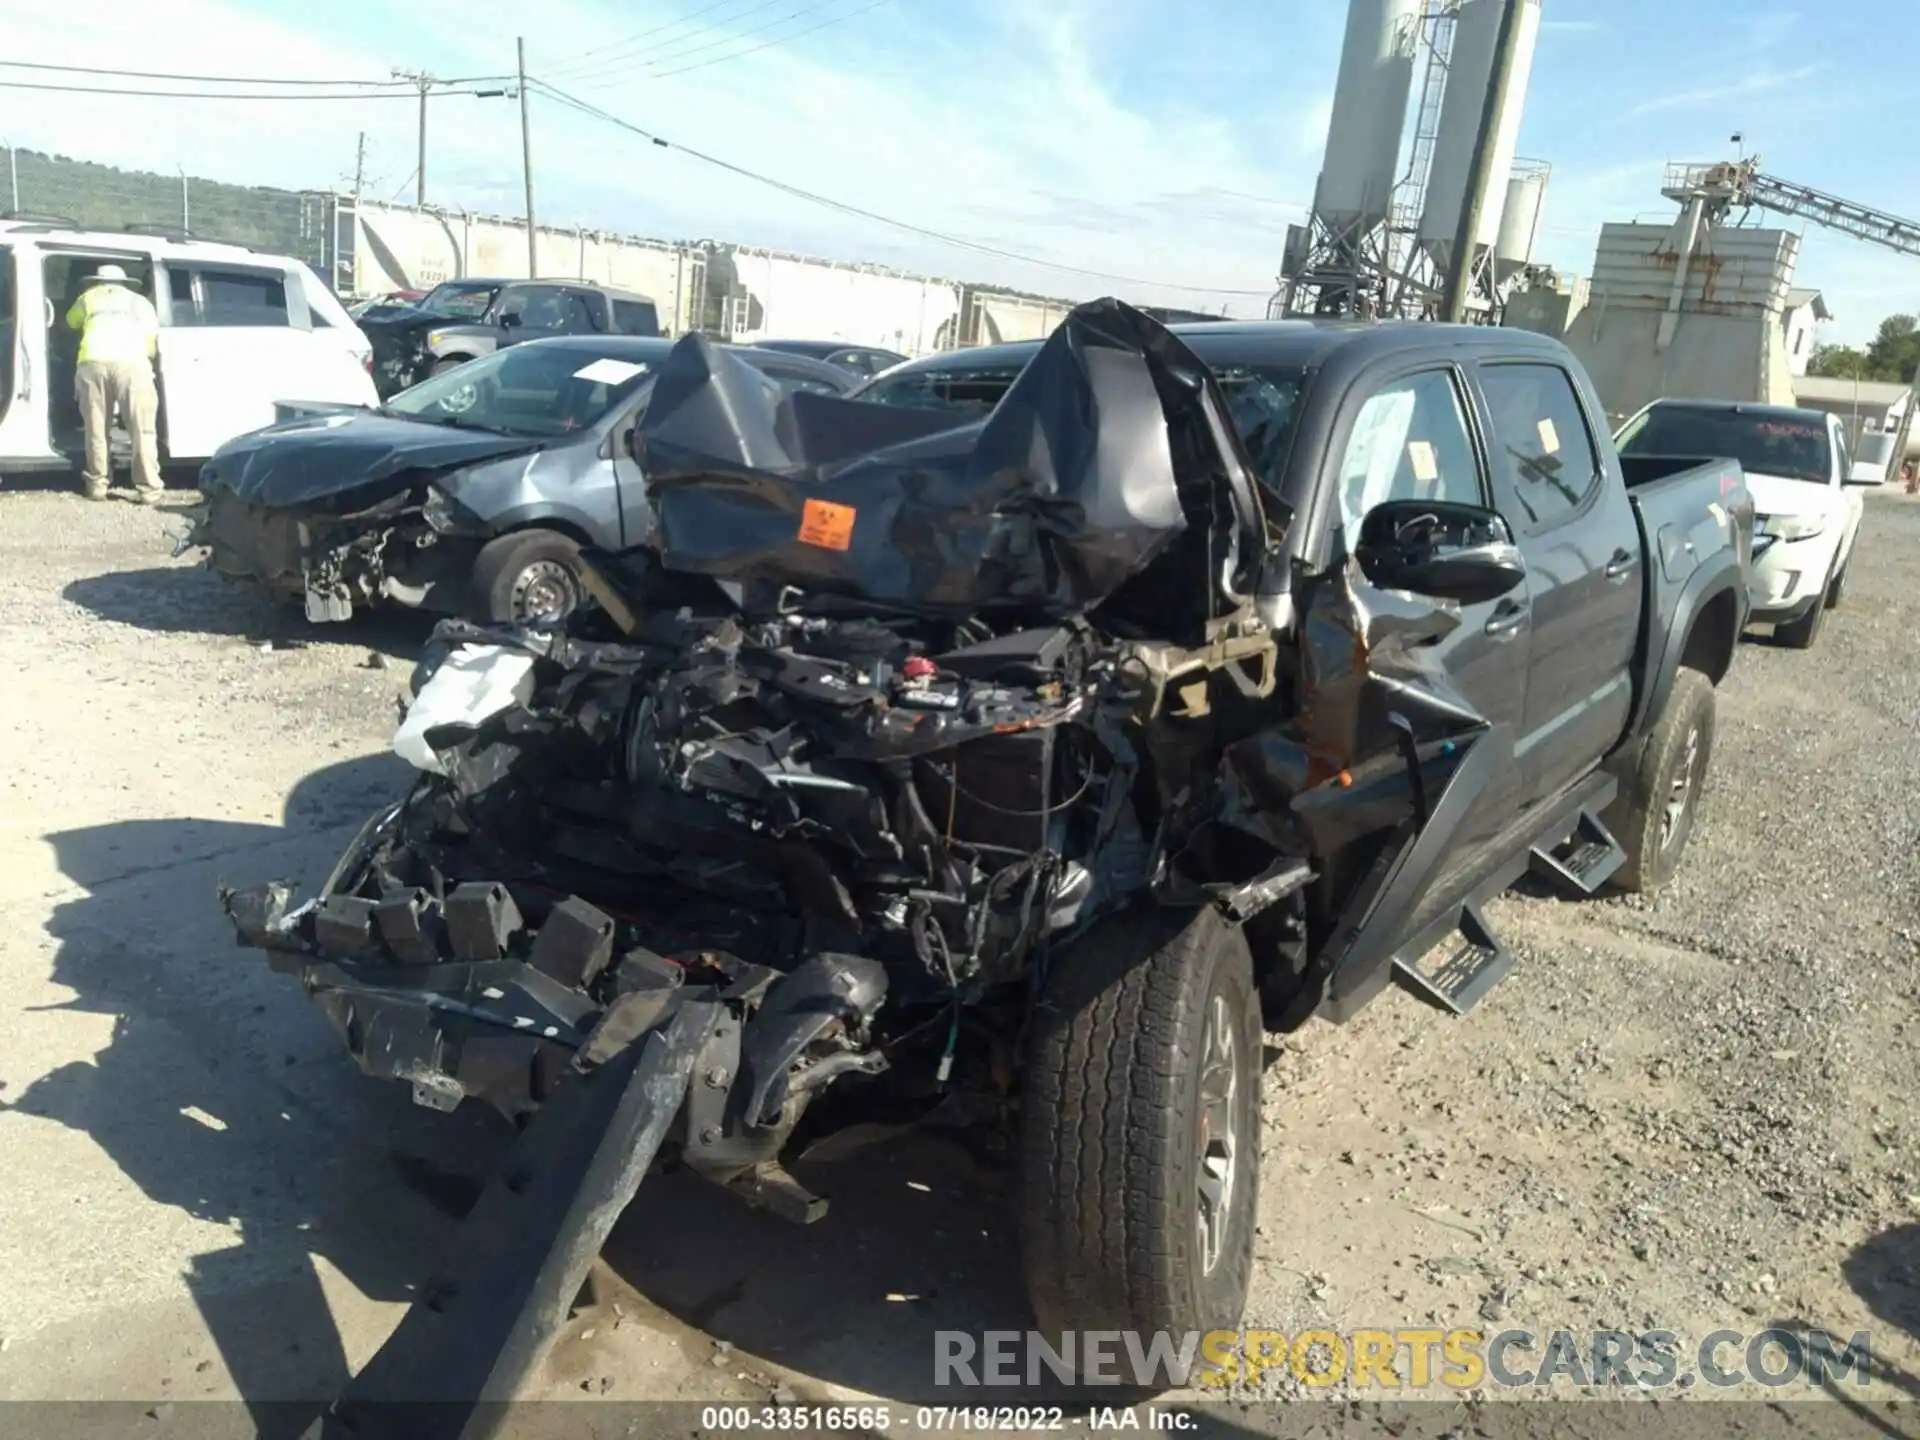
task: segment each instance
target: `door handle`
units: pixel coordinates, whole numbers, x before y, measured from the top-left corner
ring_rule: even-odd
[[[1502,604],[1484,626],[1485,634],[1503,638],[1516,634],[1526,621],[1529,613],[1527,606],[1509,601]]]
[[[1616,551],[1604,568],[1604,576],[1610,580],[1618,580],[1629,574],[1634,568],[1636,556],[1624,548]]]

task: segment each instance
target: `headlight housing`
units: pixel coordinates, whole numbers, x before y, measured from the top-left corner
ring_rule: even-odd
[[[446,492],[430,483],[426,488],[426,498],[422,504],[421,515],[423,520],[431,529],[440,534],[475,533],[484,528],[476,516]]]
[[[1823,517],[1810,516],[1773,515],[1768,518],[1766,532],[1774,538],[1782,541],[1791,542],[1813,538],[1823,533],[1827,524]]]

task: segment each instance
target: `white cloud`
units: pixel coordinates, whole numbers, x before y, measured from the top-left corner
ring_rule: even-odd
[[[357,8],[299,27],[217,0],[71,0],[56,9],[28,0],[0,0],[11,57],[201,73],[382,77],[397,63],[453,74],[510,69],[512,34],[528,31],[530,69],[575,58],[582,97],[675,141],[853,205],[1002,248],[1121,276],[1261,292],[1231,300],[1237,313],[1258,313],[1274,274],[1291,198],[1310,194],[1324,120],[1317,101],[1259,100],[1259,124],[1243,129],[1208,111],[1204,95],[1180,111],[1143,104],[1113,84],[1102,53],[1138,15],[1089,3],[1040,6],[1004,0],[970,9],[965,44],[927,23],[934,0],[896,0],[817,38],[678,77],[620,79],[619,39],[683,14],[684,8],[423,0],[400,20]],[[970,253],[822,209],[537,99],[534,106],[535,177],[542,220],[818,250],[1078,297],[1126,287]],[[340,184],[352,171],[356,133],[368,131],[373,195],[411,197],[415,110],[410,99],[265,104],[41,95],[0,89],[0,135],[16,143],[119,165],[302,188]],[[429,104],[429,199],[508,213],[519,210],[517,109],[510,101],[441,96]],[[1232,297],[1155,286],[1127,292],[1138,298],[1215,308]],[[417,55],[390,30],[401,22],[439,47]],[[373,24],[390,27],[380,46],[361,38]],[[580,57],[599,36],[606,64]],[[1295,126],[1288,143],[1269,148],[1265,138]],[[694,45],[686,30],[660,39]]]

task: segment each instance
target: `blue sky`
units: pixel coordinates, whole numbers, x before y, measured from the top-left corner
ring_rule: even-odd
[[[1344,0],[628,0],[412,0],[404,6],[337,0],[324,7],[271,0],[0,0],[9,58],[218,74],[379,78],[398,65],[453,76],[510,70],[516,33],[527,34],[531,71],[650,130],[807,189],[947,234],[1145,284],[1119,283],[990,258],[819,207],[668,151],[539,98],[533,115],[540,218],[664,236],[727,238],[1077,296],[1107,292],[1253,314],[1271,287],[1285,224],[1302,216],[1319,164],[1344,18]],[[1666,161],[1722,158],[1736,129],[1773,173],[1898,213],[1920,217],[1920,174],[1885,118],[1912,107],[1899,73],[1914,33],[1915,0],[1828,0],[1823,6],[1707,0],[1547,0],[1518,152],[1553,164],[1539,258],[1584,273],[1601,220],[1669,217],[1658,183]],[[87,158],[296,188],[341,183],[351,175],[356,134],[368,133],[370,195],[411,197],[415,112],[410,100],[257,103],[51,96],[0,90],[0,138]],[[429,199],[506,215],[520,211],[518,112],[509,100],[446,96],[430,107]],[[1815,229],[1805,237],[1798,282],[1823,288],[1836,315],[1826,338],[1861,339],[1891,310],[1920,308],[1920,262]]]

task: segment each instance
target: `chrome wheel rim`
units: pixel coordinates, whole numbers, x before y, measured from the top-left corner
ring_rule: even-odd
[[[519,620],[549,620],[561,618],[574,607],[575,589],[572,573],[558,561],[538,560],[527,565],[517,576],[512,589],[512,614]]]
[[[1202,1038],[1196,1208],[1197,1240],[1203,1274],[1213,1272],[1225,1251],[1235,1196],[1239,1110],[1242,1100],[1236,1065],[1236,1035],[1227,998],[1215,995],[1210,1002]]]
[[[478,387],[472,382],[449,391],[438,403],[443,412],[451,414],[461,414],[471,409],[478,400]]]
[[[1689,808],[1693,795],[1700,748],[1700,727],[1696,724],[1688,732],[1683,751],[1682,762],[1670,786],[1663,810],[1661,829],[1661,849],[1669,847],[1679,833]]]

